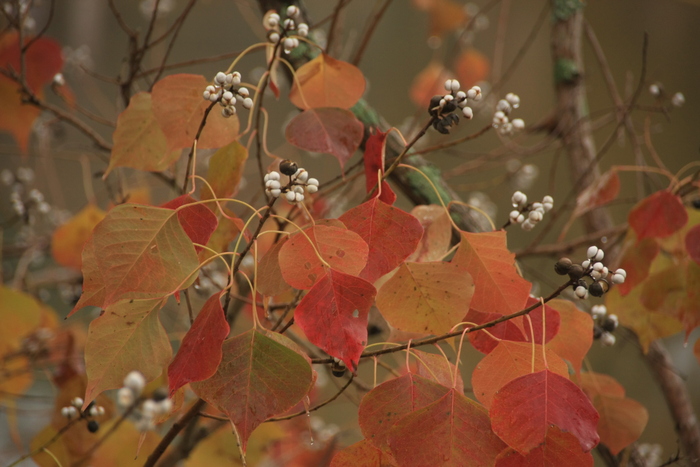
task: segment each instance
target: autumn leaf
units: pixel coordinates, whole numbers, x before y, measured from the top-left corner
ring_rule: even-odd
[[[560,329],[560,325],[561,321],[559,312],[547,304],[544,304],[544,313],[542,305],[536,308],[523,317],[524,334],[526,337],[526,341],[531,342],[534,336],[534,342],[538,344],[548,343],[557,335]],[[529,296],[525,306],[528,307],[540,302],[540,300]],[[532,330],[530,325],[532,322]]]
[[[578,375],[580,373],[582,362],[591,347],[593,340],[593,330],[594,324],[590,315],[577,308],[573,303],[567,300],[555,299],[548,302],[548,305],[557,310],[560,315],[560,331],[546,346],[562,358],[568,360]]]
[[[185,465],[187,467],[211,467],[215,466],[242,467],[240,452],[235,441],[235,436],[229,425],[222,425],[197,444],[187,459]],[[267,423],[258,427],[252,434],[248,441],[246,452],[246,460],[248,465],[253,466],[263,465],[269,458],[269,451],[272,445],[276,447],[289,435],[276,423]]]
[[[366,280],[332,269],[324,268],[325,273],[302,299],[294,313],[295,322],[304,332],[309,341],[332,356],[341,359],[352,372],[356,371],[361,353],[367,343],[367,326],[369,309],[374,302],[376,289]]]
[[[582,390],[566,377],[556,374],[549,370],[543,370],[511,380],[494,395],[489,413],[494,432],[511,447],[523,455],[545,442],[548,427],[553,425],[576,436],[582,449],[587,452],[598,444],[599,438],[596,429],[599,415]]]
[[[143,465],[144,459],[138,455],[139,452],[143,455],[154,451],[162,438],[156,431],[147,431],[143,432],[138,430],[133,423],[122,423],[116,427],[117,420],[113,421],[103,425],[100,430],[111,434],[98,447],[91,459],[91,464],[103,467],[135,467]]]
[[[370,135],[365,144],[365,151],[363,156],[365,171],[365,176],[367,193],[371,192],[377,184],[380,176],[384,174],[385,160],[385,146],[387,137],[389,132],[384,133],[380,130],[376,130],[376,132]],[[388,182],[382,180],[381,189],[376,192],[375,197],[379,197],[384,202],[392,206],[396,199],[396,195],[391,188]]]
[[[212,156],[209,161],[209,165],[206,179],[214,190],[213,194],[207,185],[203,185],[200,192],[202,200],[217,198],[229,198],[233,196],[237,193],[245,165],[248,155],[248,150],[237,141],[234,141],[218,149]],[[212,210],[216,210],[216,206],[213,202],[206,205]]]
[[[220,302],[220,294],[216,293],[205,303],[185,336],[175,357],[168,367],[169,390],[171,397],[175,391],[187,383],[206,380],[214,374],[222,359],[222,345],[229,332],[229,326],[226,320],[225,313]]]
[[[367,440],[362,440],[337,452],[330,463],[330,467],[383,467],[395,465],[390,459],[387,454],[378,449]]]
[[[0,362],[5,363],[3,357],[10,352],[20,350],[22,339],[39,328],[44,327],[53,328],[56,324],[56,316],[53,310],[37,301],[34,297],[23,292],[0,285],[0,316],[2,316],[2,326],[0,326]]]
[[[170,362],[172,353],[169,339],[158,318],[158,311],[163,305],[163,299],[148,299],[146,300],[122,300],[107,306],[102,315],[90,323],[85,351],[85,363],[88,382],[83,410],[99,394],[106,390],[122,387],[124,377],[131,371],[139,370],[147,381],[155,379]]]
[[[360,276],[372,283],[395,268],[410,255],[414,252],[421,238],[423,229],[418,220],[409,214],[397,208],[388,205],[377,198],[372,199],[348,211],[339,218],[349,229],[359,234],[369,247],[368,261]]]
[[[441,95],[445,93],[444,85],[445,81],[454,75],[443,66],[441,62],[435,61],[431,61],[424,69],[420,71],[413,80],[409,91],[409,95],[412,102],[418,107],[428,109],[429,103],[431,98],[436,95]]]
[[[280,294],[289,289],[290,287],[285,280],[280,267],[279,258],[279,253],[288,238],[284,237],[272,246],[259,262],[257,275],[258,277],[258,293],[268,296],[275,296]]]
[[[442,206],[434,205],[420,205],[415,207],[411,210],[411,214],[421,223],[424,233],[417,249],[405,261],[425,262],[442,260],[448,252],[450,246],[452,231],[452,225],[446,211]]]
[[[452,0],[414,0],[413,3],[419,9],[427,12],[430,17],[430,21],[429,36],[440,36],[452,30],[465,26],[469,18],[462,5]]]
[[[572,217],[579,217],[583,214],[613,201],[619,195],[620,187],[620,180],[617,170],[611,169],[602,174],[597,179],[577,195],[576,204]]]
[[[639,202],[630,212],[628,217],[628,221],[631,227],[637,234],[638,241],[648,238],[662,238],[667,237],[683,227],[688,222],[688,215],[679,196],[673,194],[668,191],[664,190],[653,194]]]
[[[196,252],[202,251],[203,247],[198,245],[206,245],[219,224],[216,215],[203,204],[196,204],[196,201],[190,195],[182,195],[160,206],[164,208],[177,210],[177,217],[183,229],[186,234],[194,244],[200,244],[194,246]]]
[[[464,387],[461,372],[456,369],[454,365],[441,354],[433,354],[414,349],[410,350],[416,358],[416,365],[415,374],[432,380],[446,387],[452,387],[460,393],[464,393]],[[455,372],[457,372],[456,377],[455,381]]]
[[[525,455],[522,455],[512,448],[507,448],[498,455],[496,459],[495,467],[527,467],[562,466],[569,465],[579,467],[593,467],[594,461],[592,453],[582,451],[579,441],[573,434],[560,430],[554,426],[547,428],[546,438],[542,444]]]
[[[308,361],[289,347],[280,343],[289,341],[283,336],[278,334],[274,340],[258,330],[252,329],[244,333],[224,341],[222,360],[215,374],[207,380],[191,384],[197,395],[224,412],[235,426],[240,437],[243,451],[246,450],[248,439],[255,428],[268,418],[291,409],[308,393],[312,385],[312,370]]]
[[[309,109],[294,117],[287,126],[285,130],[285,136],[288,142],[306,151],[326,153],[334,156],[339,162],[342,169],[358,148],[363,139],[364,131],[364,126],[349,110],[331,107]]]
[[[696,225],[688,231],[684,239],[685,243],[686,250],[690,258],[698,264],[700,264],[700,225]]]
[[[41,113],[39,108],[22,102],[18,86],[14,81],[4,75],[0,75],[0,100],[3,104],[3,110],[0,114],[0,130],[9,132],[12,136],[23,154],[27,154],[29,146],[29,142],[34,122]],[[38,94],[40,98],[42,94]]]
[[[648,277],[651,265],[658,254],[660,250],[657,240],[653,238],[647,238],[637,241],[634,231],[630,229],[627,234],[623,243],[620,262],[620,267],[626,270],[627,275],[624,283],[616,285],[622,296],[626,295],[635,287],[642,282]]]
[[[454,69],[461,85],[462,89],[467,89],[478,83],[487,79],[490,72],[490,64],[488,58],[473,47],[462,52],[455,58]]]
[[[523,342],[527,341],[524,330],[522,317],[517,317],[497,324],[486,329],[467,334],[469,340],[473,347],[480,352],[487,354],[494,350],[501,339],[516,342]],[[497,313],[481,313],[471,308],[463,320],[463,321],[477,325],[488,323],[503,316]]]
[[[335,59],[324,53],[320,53],[317,57],[301,66],[296,72],[296,76],[289,97],[290,101],[300,109],[307,109],[325,107],[335,107],[343,109],[348,109],[355,105],[364,93],[366,84],[362,72],[352,64]]]
[[[393,327],[403,331],[436,334],[446,333],[465,316],[474,292],[474,283],[470,274],[457,264],[441,262],[413,263],[403,262],[398,270],[380,289],[377,296],[377,306],[382,315]]]
[[[95,226],[105,217],[105,212],[93,204],[89,204],[75,215],[67,222],[59,227],[53,232],[51,246],[53,259],[60,265],[80,270],[82,263],[82,251]]]

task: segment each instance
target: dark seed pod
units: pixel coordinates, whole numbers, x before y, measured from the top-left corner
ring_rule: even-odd
[[[618,324],[616,320],[612,319],[606,317],[602,324],[601,325],[602,329],[608,332],[612,332],[616,330],[617,324]]]
[[[446,114],[455,111],[457,107],[456,103],[453,101],[449,101],[451,102],[447,102],[443,108],[443,114]]]
[[[346,370],[346,366],[341,362],[336,362],[334,361],[331,367],[331,371],[334,377],[341,377],[345,374]]]
[[[600,326],[596,325],[594,325],[593,334],[594,339],[599,339],[602,335],[604,331]]]
[[[601,280],[597,281],[590,285],[589,289],[589,293],[596,297],[600,297],[609,290],[609,284],[605,280]]]
[[[94,420],[90,420],[87,424],[87,428],[90,433],[94,433],[98,431],[99,427],[99,426],[98,422]]]
[[[151,399],[155,401],[155,402],[159,402],[167,398],[168,397],[168,393],[166,389],[164,388],[157,388],[153,393],[151,397]]]
[[[431,98],[429,105],[428,111],[431,116],[435,116],[438,114],[439,110],[440,101],[444,98],[440,95],[436,95]]]
[[[436,120],[433,124],[434,128],[439,132],[442,134],[449,134],[449,127],[450,126],[446,125],[446,121],[444,119],[442,120]]]
[[[581,278],[583,276],[584,272],[584,271],[583,267],[579,264],[572,264],[572,265],[568,272],[569,277],[573,280],[577,280]]]
[[[450,126],[459,124],[459,116],[455,114],[449,114],[451,115],[447,115],[445,118]]]
[[[555,264],[554,268],[556,273],[560,275],[564,275],[568,274],[573,265],[572,261],[568,258],[563,258],[559,259]]]
[[[290,160],[285,160],[280,163],[279,169],[280,167],[280,172],[285,175],[290,176],[294,175],[297,171],[298,167],[296,163]]]
[[[577,288],[579,286],[585,287],[584,288],[588,289],[589,286],[586,280],[582,278],[578,280],[576,284]]]

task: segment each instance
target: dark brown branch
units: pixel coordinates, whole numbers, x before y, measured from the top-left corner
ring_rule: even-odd
[[[204,407],[207,403],[202,399],[198,399],[186,413],[181,418],[177,420],[164,436],[152,453],[149,456],[147,460],[144,464],[144,467],[153,467],[177,435],[188,425],[190,421],[194,419]]]
[[[392,2],[392,0],[386,0],[376,15],[374,15],[363,37],[362,41],[355,54],[351,62],[353,65],[357,66],[359,63],[366,49],[375,30],[385,13],[388,8]]]
[[[267,422],[274,422],[279,421],[288,420],[304,415],[308,414],[321,408],[336,400],[352,383],[355,376],[351,374],[346,384],[342,386],[338,392],[331,397],[325,401],[309,409],[298,412],[294,414],[280,417],[270,418],[264,421]]]

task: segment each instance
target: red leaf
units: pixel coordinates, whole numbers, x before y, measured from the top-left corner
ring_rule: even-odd
[[[388,205],[380,200],[374,198],[346,212],[340,219],[349,229],[359,234],[369,246],[368,264],[359,276],[372,283],[395,268],[415,250],[422,235],[422,227],[416,218],[397,208]]]
[[[575,435],[584,451],[590,451],[600,440],[595,428],[600,417],[582,390],[568,379],[548,370],[544,370],[517,378],[504,386],[495,395],[489,412],[494,432],[510,446],[522,454],[526,454],[544,442],[548,426],[553,425]]]
[[[476,49],[472,48],[463,52],[455,58],[454,68],[461,85],[462,89],[467,89],[472,86],[487,79],[490,71],[490,64],[488,59]]]
[[[454,385],[454,389],[461,393],[464,393],[464,387],[461,372],[457,372],[456,385],[454,381],[455,366],[441,354],[433,354],[421,351],[413,348],[412,352],[416,358],[416,374],[425,378],[430,379],[446,387],[450,388]]]
[[[690,258],[697,263],[700,264],[700,225],[696,225],[690,229],[686,235],[685,240],[685,244],[686,250]]]
[[[331,269],[326,268],[325,273],[302,299],[295,311],[295,322],[302,329],[309,340],[330,355],[344,361],[349,369],[354,372],[357,368],[360,356],[367,342],[367,326],[369,310],[374,301],[376,290],[370,283],[360,278]]]
[[[0,112],[0,130],[6,131],[11,133],[19,148],[22,152],[26,154],[28,150],[30,136],[32,132],[33,123],[42,111],[38,107],[22,103],[18,85],[8,77],[0,74],[0,102],[2,102],[2,112]]]
[[[648,238],[663,238],[672,234],[684,226],[688,220],[688,215],[679,196],[673,194],[664,190],[653,194],[639,202],[632,210],[629,215],[628,220],[630,225],[637,235],[638,241]]]
[[[290,348],[295,345],[281,334],[275,334],[274,339],[252,328],[251,330],[225,341],[222,348],[223,356],[216,373],[210,378],[202,382],[192,383],[192,387],[196,394],[225,413],[235,426],[241,439],[242,448],[245,452],[248,439],[253,430],[269,417],[286,412],[300,402],[312,387],[312,369],[307,359]]]
[[[612,169],[597,177],[594,182],[579,193],[576,203],[576,207],[571,217],[577,217],[596,208],[604,205],[616,199],[619,194],[620,188],[620,179],[617,171]]]
[[[365,143],[364,162],[367,193],[374,189],[379,180],[379,174],[384,174],[385,160],[385,146],[388,133],[382,132],[378,129],[376,134],[371,134]],[[391,206],[396,200],[396,195],[392,190],[388,182],[382,180],[381,189],[376,192],[375,196]]]
[[[529,296],[531,284],[520,276],[515,268],[515,255],[508,250],[506,243],[506,231],[474,233],[462,232],[460,245],[452,261],[467,269],[474,279],[475,285],[475,292],[470,307],[475,310],[484,313],[498,313],[504,315],[511,314],[524,308]]]
[[[499,343],[498,339],[516,342],[525,342],[526,338],[524,332],[521,316],[495,325],[484,330],[472,332],[467,335],[470,342],[475,349],[483,353],[487,354],[494,350]],[[487,323],[503,316],[497,313],[483,313],[470,309],[463,321],[478,325]]]
[[[331,462],[330,467],[379,467],[391,465],[388,456],[380,450],[373,446],[369,441],[365,439],[358,442],[336,453]]]
[[[301,66],[296,72],[297,77],[294,81],[289,97],[290,101],[299,108],[304,109],[327,107],[335,107],[343,109],[348,109],[355,105],[364,93],[366,83],[362,72],[352,64],[335,59],[323,53]]]
[[[578,375],[580,373],[582,362],[591,347],[593,340],[593,320],[589,314],[578,309],[571,301],[556,299],[549,302],[547,304],[559,312],[561,323],[559,333],[545,346],[549,349],[551,349],[561,357],[569,361]]]
[[[558,333],[560,329],[560,316],[558,311],[545,303],[545,312],[543,317],[542,307],[540,306],[531,311],[528,315],[530,319],[523,317],[524,333],[526,337],[526,341],[530,342],[534,334],[534,342],[538,344],[543,344],[543,328],[545,332],[544,343],[550,342]],[[536,303],[540,303],[540,301],[532,297],[527,297],[526,308]],[[533,331],[530,330],[530,321],[532,321]],[[545,321],[545,326],[543,326],[543,318]]]
[[[193,204],[177,211],[178,219],[185,232],[192,242],[202,245],[206,245],[218,225],[218,221],[215,215],[204,204]],[[184,205],[192,203],[196,203],[196,201],[188,195],[182,195],[162,205],[161,207],[174,210]],[[195,245],[195,251],[200,252],[204,247]]]
[[[627,295],[634,288],[641,283],[648,277],[651,265],[661,249],[660,248],[657,240],[653,238],[646,238],[636,242],[634,232],[630,230],[623,244],[623,251],[621,255],[620,266],[628,273],[624,283],[617,285],[622,296]]]
[[[368,247],[364,240],[356,233],[343,228],[321,225],[315,225],[302,233],[298,233],[290,237],[279,250],[279,265],[282,274],[287,283],[296,289],[309,289],[325,274],[324,270],[325,266],[318,257],[316,251],[335,270],[354,276],[359,275],[367,263]],[[313,244],[309,243],[309,238]]]
[[[495,467],[551,467],[568,465],[579,467],[593,467],[594,461],[592,453],[582,451],[577,438],[572,434],[560,430],[553,426],[547,429],[547,435],[543,444],[534,449],[524,456],[511,448],[507,448],[497,456]]]
[[[308,151],[325,153],[330,154],[337,158],[342,169],[359,146],[363,139],[364,125],[348,110],[331,107],[309,109],[294,117],[285,130],[285,136],[288,142],[295,146]]]
[[[204,381],[214,375],[222,359],[222,345],[230,330],[225,314],[220,302],[220,293],[216,293],[208,299],[200,311],[195,320],[183,339],[177,354],[168,368],[169,391],[171,396],[181,387],[190,382]]]
[[[54,40],[46,37],[40,37],[34,41],[24,54],[26,83],[33,92],[38,92],[42,86],[51,82],[55,74],[62,69],[63,61],[60,44]],[[2,36],[0,43],[0,68],[5,69],[11,67],[16,71],[21,70],[20,59],[19,35],[14,31]],[[34,38],[24,36],[24,43],[26,44]]]
[[[445,466],[491,466],[496,456],[506,446],[491,430],[488,415],[483,407],[452,389],[445,396],[425,407],[407,415],[397,422],[390,431],[388,440],[394,457],[402,467]]]

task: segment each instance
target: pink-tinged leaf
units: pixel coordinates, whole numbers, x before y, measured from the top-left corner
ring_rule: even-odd
[[[285,136],[288,142],[304,150],[330,154],[337,158],[342,169],[358,148],[363,139],[364,125],[348,110],[331,107],[309,109],[294,117],[285,129]]]
[[[648,277],[650,268],[652,263],[660,251],[660,248],[657,240],[653,238],[646,238],[637,242],[633,231],[629,230],[624,242],[619,266],[627,272],[625,282],[616,286],[623,296],[627,295],[631,290],[641,283]]]
[[[580,373],[582,362],[591,347],[593,340],[593,321],[590,315],[577,308],[573,303],[567,300],[554,299],[547,304],[559,312],[561,323],[559,332],[546,346],[562,358],[570,362],[577,374]]]
[[[71,316],[80,309],[86,306],[93,306],[102,307],[105,300],[105,281],[102,269],[99,267],[95,253],[95,246],[92,235],[84,245],[82,253],[82,264],[81,268],[83,276],[82,293],[80,298],[75,306],[69,313],[66,318]]]
[[[598,444],[599,437],[596,431],[599,415],[582,390],[567,378],[554,373],[548,369],[516,378],[500,389],[493,398],[489,413],[494,432],[511,447],[523,455],[545,442],[548,427],[553,425],[576,436],[582,449],[587,452]]]
[[[499,343],[494,350],[483,358],[472,373],[472,387],[475,396],[486,408],[490,408],[495,394],[510,381],[533,372],[533,355],[534,357],[534,372],[541,371],[547,368],[551,371],[564,377],[568,377],[568,368],[565,362],[551,350],[546,350],[546,366],[541,345],[533,345],[529,343],[504,341]]]
[[[216,371],[222,359],[222,345],[229,332],[229,326],[226,320],[224,311],[220,302],[220,294],[216,293],[207,300],[183,339],[180,347],[168,370],[169,390],[171,396],[181,387],[188,383],[202,381],[211,377]]]
[[[216,230],[218,223],[217,216],[203,204],[194,204],[197,201],[188,195],[182,195],[162,205],[161,207],[174,210],[180,207],[188,204],[192,204],[179,210],[177,212],[178,219],[185,232],[192,242],[201,245],[206,245],[214,231]],[[200,252],[204,247],[195,245],[195,251]]]
[[[207,184],[203,184],[201,188],[201,200],[216,198],[229,198],[235,195],[237,192],[248,155],[248,150],[237,141],[233,141],[217,150],[212,156],[209,161],[209,165],[206,179],[214,191],[213,195]],[[215,209],[215,203],[209,203],[209,209]]]
[[[325,275],[324,265],[319,258],[318,254],[335,270],[351,275],[356,276],[363,270],[367,262],[369,248],[363,239],[356,233],[350,230],[332,226],[316,225],[292,236],[284,243],[279,252],[279,265],[282,274],[287,283],[296,289],[310,289],[319,279]]]
[[[653,194],[639,202],[631,211],[628,217],[628,221],[632,229],[636,232],[638,241],[648,238],[662,238],[667,237],[683,227],[688,222],[688,215],[679,196],[673,194],[665,190]]]
[[[259,262],[258,267],[258,292],[267,296],[275,296],[280,294],[289,289],[290,287],[285,281],[280,268],[279,257],[279,253],[288,238],[284,237],[272,246]]]
[[[359,424],[363,434],[368,441],[377,448],[385,451],[389,449],[387,437],[392,426],[406,415],[430,404],[445,396],[450,389],[426,378],[410,373],[385,382],[377,386],[365,395],[362,400],[358,411]]]
[[[452,261],[464,267],[472,275],[476,288],[471,304],[471,308],[482,313],[498,313],[504,315],[511,314],[524,308],[529,296],[531,284],[520,276],[515,267],[515,256],[507,248],[505,230],[496,232],[474,233],[462,232],[460,245]]]
[[[446,211],[442,206],[434,205],[419,205],[412,209],[411,214],[420,222],[423,227],[424,233],[422,238],[416,251],[407,258],[407,261],[423,262],[438,261],[443,259],[449,250],[451,241],[452,227],[449,217]]]
[[[475,349],[483,353],[487,354],[494,350],[500,341],[496,339],[518,342],[525,342],[527,339],[525,335],[521,317],[518,317],[499,323],[484,330],[469,333],[467,336],[470,342]],[[470,309],[463,321],[478,325],[490,322],[502,317],[502,315],[495,313],[483,313]]]
[[[562,431],[553,426],[547,429],[547,435],[543,444],[532,450],[527,455],[522,455],[512,448],[507,448],[497,456],[495,467],[555,467],[562,466],[593,467],[594,461],[592,454],[582,450],[578,440],[573,434]]]
[[[616,199],[620,191],[620,180],[617,170],[611,169],[598,177],[592,184],[587,187],[578,195],[574,212],[573,217],[577,217],[596,208],[604,205]]]
[[[412,352],[416,358],[416,374],[425,378],[430,379],[446,387],[453,387],[454,375],[456,370],[454,365],[450,362],[441,354],[433,354],[414,349]],[[456,382],[454,389],[461,393],[464,393],[464,387],[461,372],[458,372]]]
[[[414,252],[422,236],[423,230],[418,220],[409,214],[374,198],[346,212],[340,219],[346,225],[348,229],[358,233],[369,246],[368,262],[360,276],[372,283],[395,268],[410,255]]]
[[[290,101],[299,108],[304,109],[327,107],[335,107],[343,109],[348,109],[355,105],[364,93],[366,83],[362,72],[352,64],[335,59],[323,53],[299,68],[296,72],[296,76],[289,97]]]
[[[403,262],[398,270],[380,289],[377,296],[376,304],[383,317],[395,328],[404,331],[431,334],[440,334],[448,332],[453,326],[459,322],[469,309],[469,304],[474,293],[474,283],[469,273],[458,265],[444,262],[414,263]]]
[[[685,237],[685,244],[686,250],[690,258],[697,263],[700,264],[700,225],[696,225],[689,230]]]
[[[312,387],[312,370],[308,360],[290,348],[293,344],[286,338],[279,334],[273,339],[254,329],[224,341],[222,360],[215,374],[207,380],[191,384],[196,394],[226,414],[236,428],[241,440],[243,451],[253,430],[269,417],[286,412],[300,402]]]
[[[367,193],[374,189],[379,180],[379,176],[384,174],[385,160],[385,146],[388,133],[382,132],[378,129],[376,134],[371,134],[365,144],[364,161],[366,184]],[[391,206],[396,200],[396,196],[387,181],[382,181],[380,190],[375,191],[375,197],[377,197]]]
[[[151,93],[141,92],[132,97],[127,108],[118,116],[116,129],[113,135],[114,144],[110,158],[110,162],[105,174],[107,174],[117,167],[128,167],[140,170],[157,172],[165,170],[179,158],[181,152],[168,147],[165,135],[159,125],[153,112]]]
[[[452,389],[445,396],[425,407],[407,415],[397,422],[390,430],[388,440],[393,456],[402,467],[445,466],[491,466],[497,454],[505,448],[504,444],[491,430],[488,414],[483,407]]]
[[[178,74],[165,77],[156,83],[152,88],[153,112],[167,140],[167,145],[170,150],[187,148],[191,147],[204,116],[205,110],[212,103],[203,99],[202,94],[209,82],[202,75],[182,74]],[[239,125],[237,115],[225,119],[215,106],[209,114],[197,145],[198,149],[221,148],[234,141],[238,133]]]
[[[362,440],[336,453],[331,462],[330,467],[386,467],[395,465],[388,455],[375,447],[367,440]]]
[[[558,311],[545,303],[544,317],[542,310],[542,306],[537,307],[527,315],[530,319],[523,317],[524,333],[528,342],[530,342],[534,334],[534,342],[538,344],[548,343],[557,335],[560,329],[561,318]],[[529,296],[525,306],[528,307],[540,302],[539,300]],[[530,322],[532,322],[532,332]]]
[[[360,356],[367,343],[367,326],[369,310],[375,299],[376,289],[368,282],[360,278],[331,269],[326,268],[325,273],[302,299],[295,311],[295,323],[303,330],[309,341],[330,355],[340,359],[354,372],[357,368]]]
[[[158,311],[164,302],[161,298],[147,300],[122,300],[107,307],[102,315],[90,323],[85,350],[85,363],[88,382],[85,397],[85,406],[104,390],[122,387],[124,378],[130,371],[139,370],[148,382],[154,380],[170,362],[172,351],[168,337],[158,318]]]

